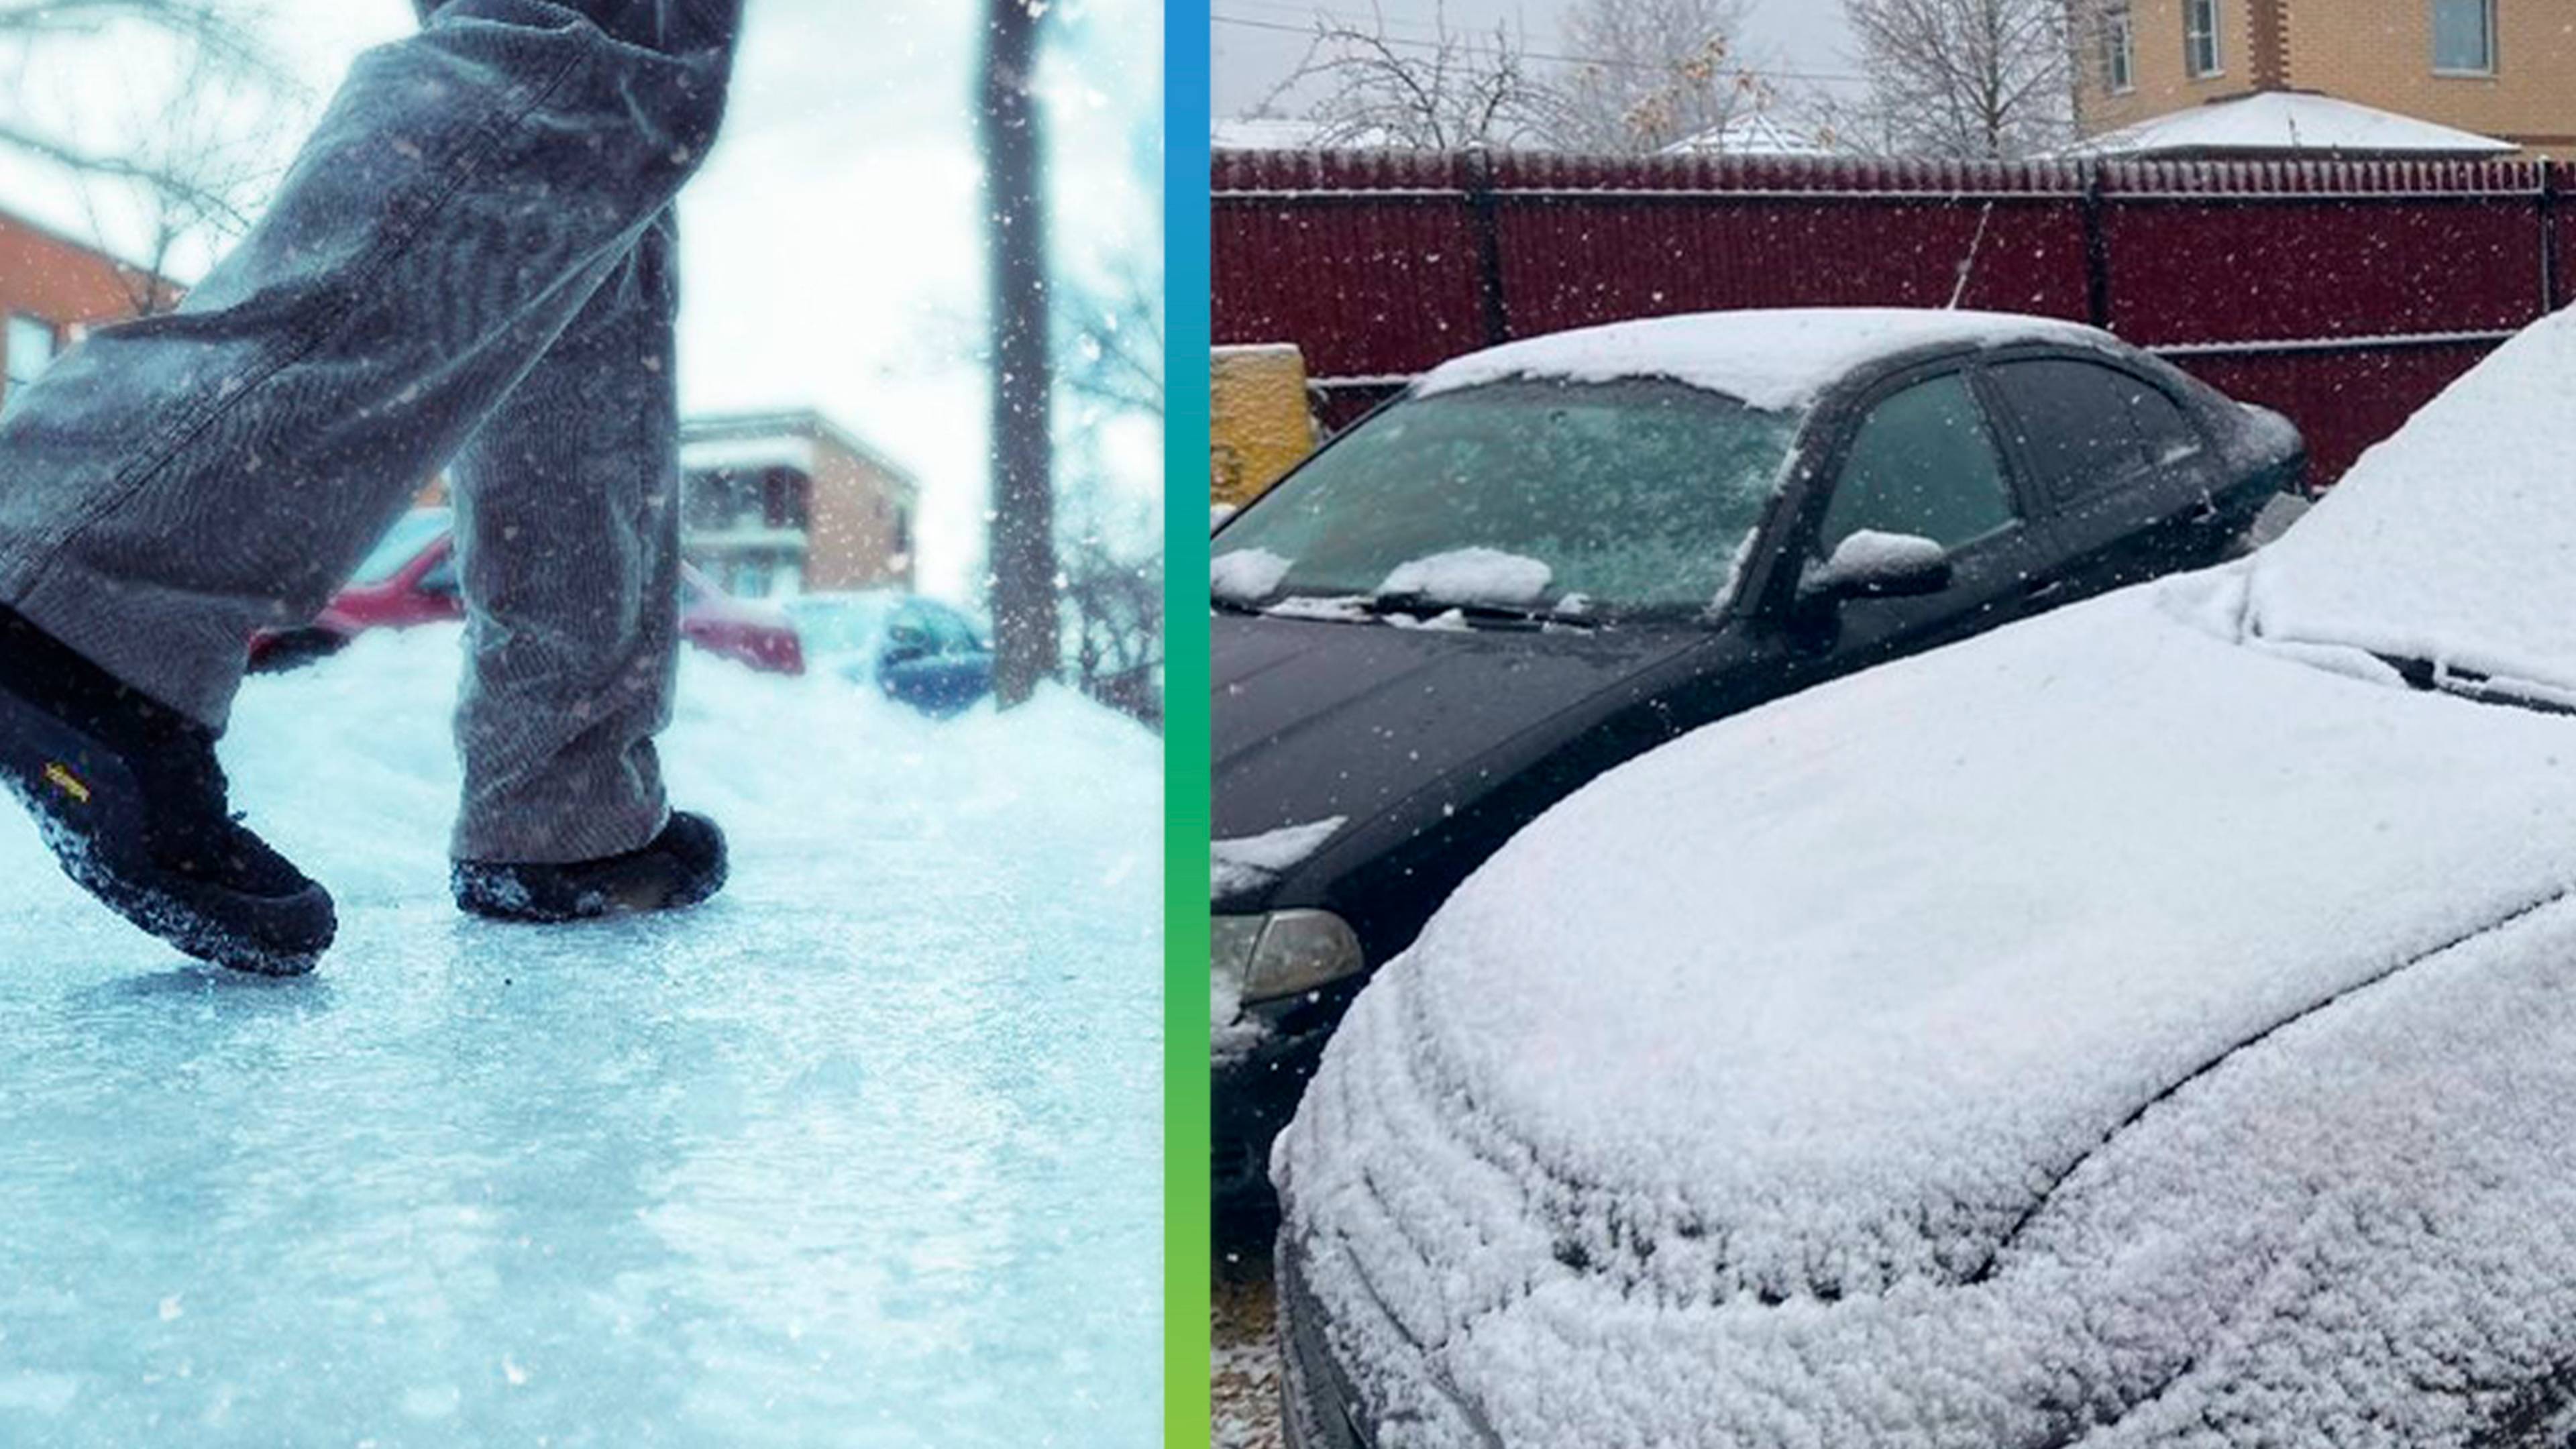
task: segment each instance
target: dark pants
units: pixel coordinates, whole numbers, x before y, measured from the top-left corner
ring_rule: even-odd
[[[434,473],[452,464],[472,658],[456,727],[466,783],[453,849],[461,858],[560,861],[617,853],[648,841],[667,818],[652,737],[667,722],[676,638],[677,517],[673,198],[704,157],[720,123],[741,0],[424,0],[422,33],[362,56],[260,222],[173,314],[101,331],[15,397],[0,424],[0,598],[128,683],[219,729],[227,717],[253,630],[310,619]]]

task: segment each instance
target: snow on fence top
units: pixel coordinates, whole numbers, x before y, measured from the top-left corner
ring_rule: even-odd
[[[1300,150],[1220,152],[1213,161],[1211,186],[1218,198],[1426,195],[1544,196],[1676,192],[1723,194],[1753,192],[1937,196],[1945,198],[2076,197],[2096,177],[2105,193],[2265,196],[2535,195],[2551,163],[2489,160],[2076,160],[1992,162],[1779,156],[1576,157],[1555,154]],[[2561,165],[2557,173],[2563,190],[2571,170]]]

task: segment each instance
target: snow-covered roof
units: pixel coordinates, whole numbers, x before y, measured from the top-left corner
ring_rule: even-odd
[[[2495,157],[2517,152],[2516,144],[2320,94],[2273,90],[2175,112],[2091,138],[2062,152],[2068,157],[2255,156],[2288,154],[2375,157]]]
[[[1760,410],[1788,410],[1805,406],[1835,381],[1867,362],[1919,347],[1952,346],[1992,347],[2034,340],[2088,346],[2116,346],[2114,339],[2096,329],[2056,319],[1969,311],[1852,308],[1761,310],[1692,314],[1619,323],[1525,339],[1442,363],[1417,386],[1427,395],[1519,376],[1600,382],[1627,377],[1664,377],[1734,397]]]
[[[783,467],[813,475],[819,468],[818,447],[827,442],[865,464],[892,483],[907,501],[917,496],[919,482],[910,471],[811,408],[778,412],[702,415],[684,420],[681,430],[680,462],[685,471],[755,471]]]
[[[757,472],[781,467],[810,475],[815,471],[815,445],[813,439],[795,436],[770,436],[715,439],[685,443],[681,449],[682,469],[693,472],[706,471]]]
[[[1659,154],[1671,156],[1714,154],[1734,156],[1832,156],[1835,151],[1811,135],[1783,124],[1766,113],[1756,112],[1730,118],[1723,123],[1662,148]]]

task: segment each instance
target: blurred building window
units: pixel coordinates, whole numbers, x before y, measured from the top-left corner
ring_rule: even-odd
[[[2134,35],[2129,9],[2126,3],[2115,3],[2106,8],[2101,19],[2105,85],[2115,95],[2133,91],[2135,76]]]
[[[57,355],[57,333],[53,323],[25,314],[9,314],[4,336],[0,336],[0,352],[5,352],[5,382],[12,389],[35,378]]]
[[[2434,42],[2434,68],[2439,73],[2489,75],[2496,70],[2494,0],[2433,0]]]
[[[2185,0],[2186,68],[2194,78],[2220,75],[2224,59],[2220,41],[2220,0]]]

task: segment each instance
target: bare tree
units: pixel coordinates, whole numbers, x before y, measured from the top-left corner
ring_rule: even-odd
[[[1566,49],[1576,55],[1564,79],[1558,140],[1571,149],[1612,153],[1653,153],[1685,139],[1720,134],[1731,120],[1770,108],[1772,92],[1744,58],[1739,42],[1749,0],[1577,0],[1563,20]]]
[[[205,248],[245,229],[274,184],[281,136],[298,123],[309,96],[274,52],[261,5],[198,0],[0,0],[0,147],[50,163],[73,179],[96,241],[135,265],[125,281],[138,314],[167,310],[178,294],[163,280],[183,247]],[[77,88],[38,83],[65,71],[64,61],[84,49],[114,57],[115,64],[84,69]]]
[[[1877,140],[1894,152],[1958,158],[2014,159],[2061,146],[2072,137],[2073,54],[2068,0],[1848,0],[1846,11],[1869,83],[1869,123],[1850,127],[1846,140]]]
[[[79,193],[93,239],[131,265],[121,274],[135,316],[149,316],[175,308],[183,293],[168,281],[184,254],[208,255],[247,230],[280,179],[287,137],[301,125],[291,97],[260,88],[246,90],[204,55],[193,55],[177,82],[155,88],[139,82],[127,86],[126,121],[115,149],[144,174],[134,177],[80,176]]]
[[[1162,417],[1165,412],[1163,287],[1159,270],[1129,256],[1110,263],[1107,278],[1096,286],[1076,289],[1061,310],[1065,335],[1058,348],[1065,359],[1061,380],[1069,392],[1111,410]]]
[[[1500,23],[1489,34],[1460,31],[1449,26],[1444,5],[1435,2],[1428,40],[1390,35],[1382,8],[1364,26],[1318,14],[1316,35],[1303,61],[1273,95],[1319,80],[1328,88],[1307,112],[1322,128],[1318,141],[1325,146],[1362,145],[1414,150],[1502,149],[1551,139],[1561,123],[1561,96],[1534,67],[1520,37]]]
[[[1061,651],[1053,487],[1051,309],[1040,109],[1033,90],[1043,3],[1039,0],[988,0],[980,116],[986,194],[991,352],[992,512],[990,554],[996,646],[995,691],[1005,709],[1027,702],[1058,671]]]
[[[1159,728],[1162,718],[1162,672],[1164,664],[1164,556],[1154,518],[1139,520],[1093,520],[1066,542],[1066,600],[1071,612],[1073,663],[1083,693]],[[1142,546],[1122,543],[1122,539],[1147,539]]]
[[[1065,493],[1059,538],[1071,668],[1081,692],[1159,729],[1163,716],[1165,557],[1159,493],[1119,489],[1113,483],[1114,465],[1100,441],[1117,419],[1164,419],[1166,408],[1164,357],[1164,288],[1158,253],[1145,249],[1108,258],[1085,281],[1065,283],[1060,292],[1059,376],[1070,424],[1063,437],[1071,479]]]

